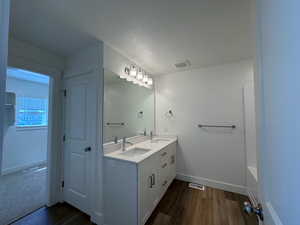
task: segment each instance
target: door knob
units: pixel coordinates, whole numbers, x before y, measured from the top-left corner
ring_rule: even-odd
[[[86,152],[90,152],[91,151],[91,147],[89,147],[91,146],[87,147],[83,150]]]

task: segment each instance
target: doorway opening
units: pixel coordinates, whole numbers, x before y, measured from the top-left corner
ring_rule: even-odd
[[[48,202],[48,138],[50,132],[48,128],[50,94],[50,77],[46,75],[40,74],[26,70],[10,67],[7,68],[6,91],[5,95],[4,134],[0,181],[0,218],[1,224],[7,224],[41,207],[45,206]]]

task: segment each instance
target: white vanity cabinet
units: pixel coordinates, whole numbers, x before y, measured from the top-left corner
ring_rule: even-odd
[[[159,159],[158,154],[155,154],[143,161],[138,165],[138,197],[139,195],[138,204],[138,215],[140,223],[138,224],[144,224],[151,214],[153,210],[159,201],[158,190],[159,192],[159,184],[158,180],[160,173],[158,165]]]
[[[127,162],[129,161],[110,158],[105,158],[104,169],[105,173],[104,180],[105,195],[104,196],[104,211],[105,225],[144,225],[157,205],[176,175],[176,148],[177,142],[173,141],[143,160],[139,162]]]

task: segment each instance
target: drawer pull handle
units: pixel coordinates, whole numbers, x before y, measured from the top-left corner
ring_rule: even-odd
[[[165,152],[160,155],[163,156],[164,156],[168,153],[166,152]]]
[[[156,183],[156,181],[155,174],[152,174],[151,178],[152,176],[152,185],[153,187]]]
[[[162,168],[165,168],[167,165],[167,163],[166,163],[162,165]]]
[[[171,157],[171,164],[174,164],[175,162],[175,156],[173,154]]]
[[[153,175],[149,176],[149,182],[150,180],[149,185],[150,183],[150,188],[154,187],[153,186],[153,176],[151,176]]]

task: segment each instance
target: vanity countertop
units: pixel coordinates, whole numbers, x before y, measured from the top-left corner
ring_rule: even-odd
[[[157,136],[152,140],[146,140],[142,142],[140,142],[126,148],[126,151],[122,151],[122,149],[119,149],[115,151],[105,154],[104,155],[105,158],[120,160],[138,164],[155,153],[158,152],[170,144],[177,141],[177,137],[173,136],[163,137]],[[141,154],[126,154],[134,151],[139,151],[143,153]]]

